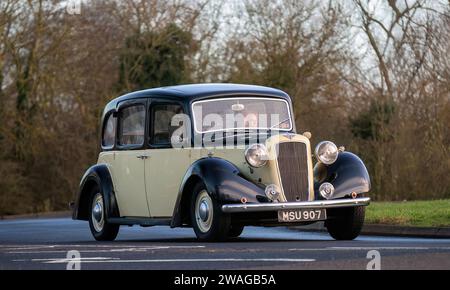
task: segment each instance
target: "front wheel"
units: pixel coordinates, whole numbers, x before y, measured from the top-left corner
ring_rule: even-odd
[[[93,236],[97,241],[112,241],[116,238],[119,231],[119,225],[115,224],[109,224],[106,219],[105,214],[105,206],[103,194],[98,190],[98,187],[95,187],[92,191],[91,196],[89,222],[90,229]]]
[[[326,222],[326,226],[329,233],[334,239],[339,240],[352,240],[356,238],[360,233],[362,229],[364,223],[365,215],[365,206],[356,207],[337,209],[333,209],[333,213],[334,219],[328,220]]]
[[[234,238],[239,237],[242,233],[244,229],[244,226],[242,225],[232,225],[229,230],[228,235],[229,237]]]
[[[202,241],[218,241],[226,239],[230,229],[230,219],[229,215],[223,213],[220,208],[220,204],[211,197],[203,183],[198,183],[194,188],[191,200],[190,213],[192,226],[198,239]]]

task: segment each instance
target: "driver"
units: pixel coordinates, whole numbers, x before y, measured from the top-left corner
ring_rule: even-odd
[[[250,112],[246,112],[244,119],[244,127],[249,128],[258,128],[258,114],[255,112],[248,111]]]

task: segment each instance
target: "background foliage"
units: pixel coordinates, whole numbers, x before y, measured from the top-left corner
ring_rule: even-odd
[[[426,0],[332,1],[261,0],[231,1],[132,0],[116,1],[97,0],[84,1],[79,14],[66,13],[66,1],[35,0],[1,0],[0,9],[0,215],[66,209],[85,169],[95,161],[99,150],[99,117],[106,102],[123,92],[152,87],[195,82],[229,82],[259,84],[276,87],[286,91],[293,99],[298,131],[312,131],[314,144],[323,139],[329,139],[360,155],[368,165],[373,184],[372,197],[379,200],[433,199],[450,197],[450,60],[450,2]]]

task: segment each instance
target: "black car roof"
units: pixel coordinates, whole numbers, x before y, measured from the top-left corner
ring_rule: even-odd
[[[283,91],[276,89],[262,86],[238,84],[214,83],[209,83],[205,84],[192,84],[172,86],[164,87],[142,90],[126,94],[114,99],[108,103],[105,109],[108,111],[116,107],[118,103],[128,100],[140,98],[163,97],[168,97],[190,102],[198,99],[202,99],[207,97],[240,94],[251,95],[276,96],[290,101],[289,96]]]

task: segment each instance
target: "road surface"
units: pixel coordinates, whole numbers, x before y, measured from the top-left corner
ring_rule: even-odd
[[[450,240],[363,236],[354,241],[334,241],[325,233],[300,232],[283,228],[246,227],[242,236],[225,243],[201,243],[196,240],[192,228],[172,229],[168,227],[143,228],[139,227],[122,227],[116,242],[95,242],[91,236],[87,222],[75,221],[68,218],[56,218],[52,219],[0,220],[0,269],[66,269],[68,262],[68,252],[75,250],[80,254],[81,269],[173,269],[177,270],[226,269],[262,269],[266,270],[283,269],[365,269],[371,260],[367,258],[369,250],[379,251],[381,269],[450,269]]]

